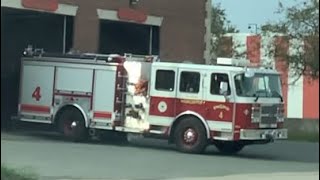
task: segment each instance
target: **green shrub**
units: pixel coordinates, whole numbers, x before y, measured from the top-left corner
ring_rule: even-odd
[[[8,166],[1,165],[1,180],[36,180],[39,178],[36,175],[30,172],[26,172],[26,170],[20,169],[15,169],[6,167]]]

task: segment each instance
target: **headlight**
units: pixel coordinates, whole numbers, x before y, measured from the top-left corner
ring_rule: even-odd
[[[284,113],[285,109],[284,111],[284,106],[282,103],[277,109],[277,121],[280,122],[284,122]]]
[[[260,122],[261,110],[260,105],[258,104],[254,104],[252,107],[251,119],[253,123],[255,123]]]
[[[284,118],[282,118],[278,117],[277,120],[279,122],[284,122]]]

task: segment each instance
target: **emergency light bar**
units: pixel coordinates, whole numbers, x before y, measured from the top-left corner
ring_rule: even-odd
[[[250,66],[250,61],[245,59],[241,59],[225,58],[217,58],[217,64],[220,65],[236,66]]]
[[[272,64],[256,63],[251,63],[249,60],[245,59],[241,59],[225,58],[217,58],[217,64],[220,65],[230,66],[247,67],[254,67],[258,68],[261,67],[268,68],[272,69],[273,68]]]

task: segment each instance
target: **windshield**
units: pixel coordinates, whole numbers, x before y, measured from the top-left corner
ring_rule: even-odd
[[[253,75],[255,76],[249,77],[245,77],[244,72],[243,74],[239,74],[235,76],[235,80],[236,92],[238,96],[249,97],[281,97],[280,76],[275,74],[265,74],[257,73]]]

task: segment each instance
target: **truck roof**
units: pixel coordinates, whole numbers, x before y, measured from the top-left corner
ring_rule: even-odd
[[[21,59],[26,60],[36,61],[51,62],[74,63],[104,65],[115,65],[118,63],[112,62],[108,62],[109,58],[116,57],[123,57],[128,58],[134,61],[147,62],[145,61],[148,56],[135,55],[129,54],[125,54],[125,56],[115,55],[117,54],[108,54],[110,55],[102,54],[95,54],[87,53],[72,55],[74,54],[58,54],[38,52],[33,53],[33,50],[30,55],[27,51],[23,54],[26,55]],[[222,71],[240,73],[244,72],[247,68],[256,73],[279,74],[275,69],[263,67],[264,66],[258,67],[254,67],[250,66],[246,67],[239,64],[235,65],[234,62],[241,62],[243,61],[231,58],[218,58],[218,62],[223,62],[222,64],[214,65],[198,64],[188,63],[166,62],[162,62],[156,61],[152,62],[152,66],[165,67],[187,68],[188,69],[203,70]],[[158,56],[149,56],[156,60]]]
[[[164,67],[173,67],[180,68],[195,69],[200,70],[198,69],[209,70],[215,71],[213,70],[223,71],[240,73],[245,71],[245,67],[237,66],[218,65],[214,65],[198,64],[183,63],[167,62],[155,62],[154,61],[153,66]],[[278,72],[274,69],[259,67],[249,67],[247,68],[257,73],[277,74],[281,74]]]

